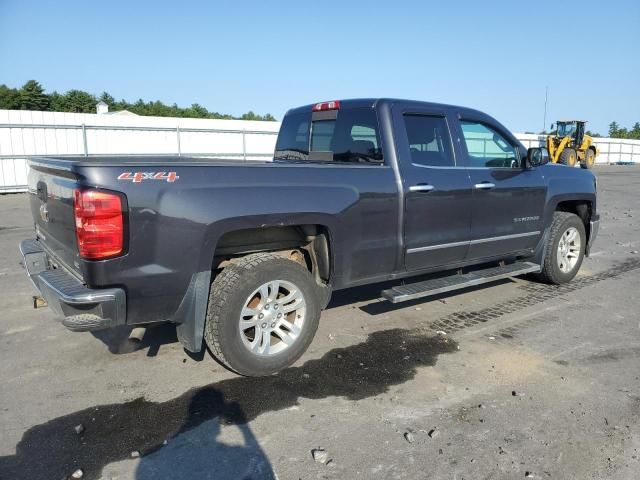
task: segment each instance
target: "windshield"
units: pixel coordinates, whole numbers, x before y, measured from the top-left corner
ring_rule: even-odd
[[[558,131],[557,135],[560,137],[570,136],[574,135],[575,131],[576,131],[576,127],[575,123],[558,123]]]

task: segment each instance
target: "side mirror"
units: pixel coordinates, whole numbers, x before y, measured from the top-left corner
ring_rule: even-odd
[[[537,147],[533,147],[528,149],[527,154],[527,166],[531,168],[540,166],[549,163],[549,156],[547,148]]]
[[[550,126],[550,131],[553,131],[554,129],[555,124],[553,122]]]

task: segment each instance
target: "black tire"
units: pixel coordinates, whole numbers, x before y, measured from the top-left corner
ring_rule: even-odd
[[[545,251],[545,255],[542,264],[542,270],[539,275],[539,279],[547,283],[559,285],[571,281],[580,269],[584,256],[585,247],[587,242],[585,227],[581,219],[577,215],[567,212],[554,212],[550,233],[548,237]],[[558,263],[558,246],[563,234],[572,227],[577,230],[580,237],[580,249],[576,263],[569,272],[563,272]]]
[[[595,160],[595,153],[593,149],[589,148],[585,153],[585,157],[583,161],[582,160],[580,165],[582,169],[590,169],[593,167]]]
[[[569,167],[575,167],[577,160],[577,154],[575,150],[571,148],[565,148],[561,153],[558,162]]]
[[[215,279],[211,286],[204,335],[208,347],[217,360],[236,373],[247,376],[265,376],[286,368],[295,362],[306,351],[314,336],[318,325],[321,309],[318,287],[311,273],[301,265],[289,259],[268,252],[249,255],[226,267]],[[303,324],[296,340],[287,348],[281,352],[268,356],[261,356],[254,353],[245,346],[239,329],[240,315],[250,294],[262,285],[275,280],[285,281],[294,283],[303,295],[306,308]]]

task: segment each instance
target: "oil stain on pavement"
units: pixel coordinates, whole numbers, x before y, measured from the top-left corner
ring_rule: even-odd
[[[183,435],[210,421],[240,426],[246,443],[253,441],[247,423],[266,412],[280,410],[296,405],[301,398],[320,399],[337,396],[355,401],[385,393],[392,386],[401,384],[414,378],[419,367],[435,365],[438,355],[457,351],[457,343],[445,337],[428,335],[422,330],[390,329],[371,333],[365,342],[346,347],[333,349],[317,360],[309,360],[299,367],[292,367],[276,375],[257,378],[235,377],[200,388],[193,389],[172,400],[164,402],[149,402],[142,397],[126,403],[104,405],[88,408],[33,427],[26,431],[16,447],[16,455],[0,457],[0,478],[21,478],[38,479],[64,478],[76,469],[81,467],[85,478],[99,478],[105,465],[129,458],[133,451],[139,452],[144,459],[163,449],[163,442]],[[79,435],[73,428],[82,424],[86,429]]]

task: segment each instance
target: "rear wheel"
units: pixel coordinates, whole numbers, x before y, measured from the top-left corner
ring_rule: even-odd
[[[588,149],[585,153],[585,157],[583,161],[581,163],[581,167],[586,169],[590,169],[593,167],[595,160],[595,153],[593,149]]]
[[[577,215],[567,212],[555,212],[553,218],[550,234],[548,238],[540,278],[547,283],[558,284],[566,283],[573,279],[579,270],[584,257],[586,242],[586,234],[583,222]]]
[[[559,163],[563,164],[570,167],[575,167],[577,160],[577,154],[575,150],[571,148],[565,148],[561,153],[559,159]]]
[[[250,255],[227,267],[217,276],[211,287],[205,330],[205,340],[211,352],[221,363],[241,375],[260,376],[271,374],[292,364],[302,355],[312,340],[318,325],[321,308],[316,282],[308,270],[298,263],[271,253],[259,253]]]

